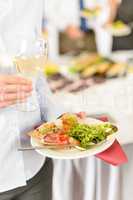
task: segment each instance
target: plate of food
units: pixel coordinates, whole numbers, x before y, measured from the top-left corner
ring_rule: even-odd
[[[58,119],[52,122],[48,122],[43,124],[39,127],[33,131],[27,134],[31,136],[31,144],[34,149],[41,155],[55,159],[75,159],[84,158],[90,156],[95,155],[109,148],[114,142],[116,138],[116,134],[118,130],[118,128],[114,125],[110,123],[104,122],[99,121],[101,120],[92,119],[94,118],[82,117],[77,114],[65,113],[67,114],[64,114]]]
[[[107,25],[107,29],[112,35],[117,37],[126,36],[130,34],[131,33],[131,29],[130,26],[129,26],[123,22],[119,20],[117,21],[116,21],[111,24]]]

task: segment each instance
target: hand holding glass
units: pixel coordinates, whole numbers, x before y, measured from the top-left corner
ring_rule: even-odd
[[[32,96],[28,99],[26,103],[20,104],[19,102],[19,109],[22,111],[34,111],[38,109],[38,103],[37,96],[35,88],[35,81],[39,73],[44,71],[44,68],[47,58],[48,51],[47,42],[45,39],[42,38],[34,41],[30,42],[26,40],[24,40],[21,42],[20,51],[18,55],[14,57],[14,61],[17,71],[17,73],[21,76],[28,78],[31,80],[32,80],[33,86],[33,91]]]

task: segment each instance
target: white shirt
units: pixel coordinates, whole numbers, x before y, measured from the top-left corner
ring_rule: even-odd
[[[35,35],[35,31],[41,32],[41,22],[43,13],[43,9],[44,3],[43,5],[43,0],[31,0],[29,1],[25,0],[21,1],[15,0],[0,0],[0,10],[2,10],[4,14],[0,14],[0,52],[1,52],[5,51],[7,54],[7,51],[17,51],[19,40],[20,38],[21,40],[21,36],[29,37],[33,38]]]
[[[26,185],[26,181],[31,178],[39,171],[43,164],[46,159],[33,151],[29,152],[22,153],[17,150],[20,146],[20,142],[25,145],[30,144],[29,138],[27,139],[25,133],[30,130],[34,128],[39,123],[43,120],[49,120],[61,114],[57,107],[52,100],[50,92],[46,82],[40,77],[36,84],[38,89],[38,93],[40,97],[39,103],[40,109],[34,112],[30,113],[26,112],[24,113],[16,110],[15,106],[5,109],[0,109],[0,174],[0,193],[6,191],[22,186]],[[0,12],[0,54],[5,53],[13,53],[17,52],[17,48],[19,43],[19,35],[23,34],[27,37],[34,37],[35,29],[39,32],[41,28],[41,21],[43,4],[43,0],[29,0],[31,1],[24,0],[20,1],[16,0],[0,0],[0,10],[9,11],[5,13]]]
[[[103,25],[106,21],[109,15],[109,13],[108,0],[84,0],[85,7],[88,8],[92,8],[98,5],[99,7],[100,5],[101,11],[101,12],[98,17],[94,20],[88,20],[88,26],[90,26],[95,29],[98,25],[99,26]]]

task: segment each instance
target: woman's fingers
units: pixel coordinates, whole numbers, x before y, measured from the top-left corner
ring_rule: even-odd
[[[22,85],[32,85],[32,84],[31,80],[18,76],[12,75],[3,75],[5,76],[1,75],[0,76],[0,83],[7,84]]]
[[[22,93],[4,93],[0,95],[0,102],[15,101],[16,101],[19,100],[17,101],[22,100],[27,98],[32,94],[30,93],[24,93],[20,92]]]
[[[9,106],[17,104],[17,101],[3,101],[5,102],[0,102],[0,108],[5,108]],[[26,98],[24,99],[19,101],[19,103],[23,103],[26,102]]]
[[[6,102],[0,102],[0,108],[4,108],[12,105],[15,103],[13,101],[9,102],[4,101]]]
[[[1,85],[0,88],[0,92],[9,93],[14,93],[23,92],[27,92],[27,93],[32,91],[32,85],[28,84],[30,85],[13,85],[15,84],[11,85],[12,84],[7,84],[5,85]]]
[[[25,78],[17,76],[11,75],[0,75],[0,108],[8,107],[9,106],[17,103],[18,102],[22,103],[21,102],[26,100],[30,95],[31,97],[32,88],[32,84],[31,80],[29,80]]]

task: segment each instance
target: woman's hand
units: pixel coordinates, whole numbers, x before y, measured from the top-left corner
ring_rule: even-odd
[[[112,24],[116,17],[119,5],[120,5],[120,0],[108,0],[108,4],[110,9],[109,18],[108,18],[106,23],[105,26],[106,27],[111,24]]]
[[[17,103],[18,102],[24,102],[31,94],[32,88],[32,84],[30,80],[17,76],[11,75],[0,75],[0,108],[4,108]]]
[[[84,34],[83,33],[80,29],[80,28],[77,27],[73,25],[71,25],[67,27],[65,31],[69,38],[72,39],[78,39],[82,38]]]

